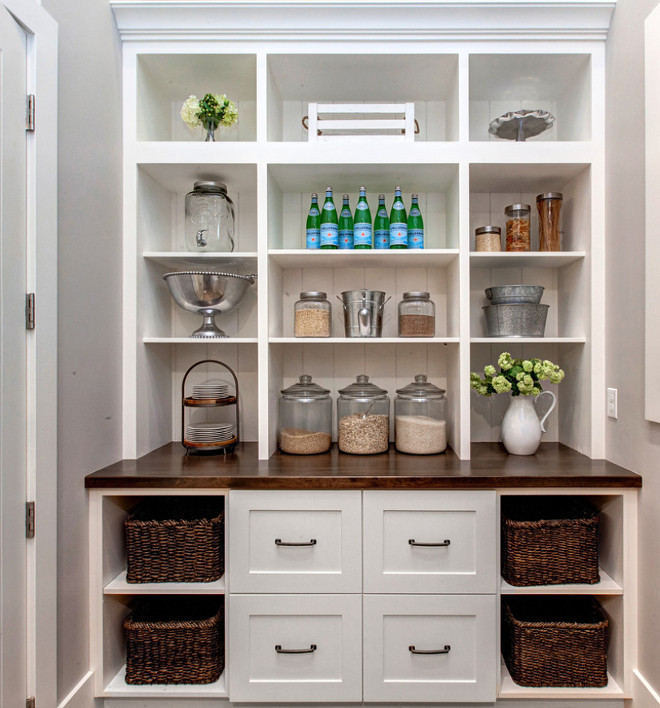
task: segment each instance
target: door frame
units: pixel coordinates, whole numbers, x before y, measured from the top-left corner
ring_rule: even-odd
[[[27,542],[27,648],[27,696],[35,696],[37,706],[55,706],[57,701],[57,541],[57,177],[57,24],[36,0],[0,0],[27,33],[27,92],[36,95],[36,130],[27,134],[27,291],[36,293],[36,328],[28,332],[27,343],[28,426],[27,445],[27,500],[34,500],[36,511],[36,538]]]

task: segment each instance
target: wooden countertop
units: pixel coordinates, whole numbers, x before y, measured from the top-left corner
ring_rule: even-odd
[[[478,443],[472,445],[472,459],[462,461],[450,450],[441,455],[419,456],[400,454],[391,449],[388,453],[370,456],[359,456],[340,453],[334,445],[330,453],[310,456],[299,456],[276,453],[268,460],[258,460],[256,443],[241,443],[234,454],[207,456],[185,455],[180,443],[170,443],[136,460],[123,460],[87,476],[84,483],[87,488],[217,488],[244,489],[435,489],[484,488],[623,487],[638,488],[642,486],[642,476],[604,460],[593,460],[563,445],[556,443],[543,443],[534,456],[510,456],[499,443]]]

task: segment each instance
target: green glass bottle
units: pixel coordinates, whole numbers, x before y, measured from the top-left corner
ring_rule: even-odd
[[[390,222],[385,203],[385,195],[380,193],[378,207],[373,227],[374,239],[374,245],[376,249],[389,249],[390,229]]]
[[[424,249],[424,226],[422,217],[418,202],[418,194],[412,194],[412,201],[409,216],[408,214],[407,226],[408,232],[407,236],[409,249]]]
[[[320,232],[321,220],[318,202],[318,195],[315,193],[311,193],[311,203],[306,222],[306,249],[320,249]]]
[[[321,249],[338,249],[338,218],[333,199],[332,187],[328,186],[326,189],[326,194],[321,216]]]
[[[372,223],[371,214],[366,197],[366,186],[360,186],[358,202],[356,206],[354,221],[354,239],[353,241],[355,249],[372,249]]]
[[[390,228],[389,249],[405,249],[408,247],[407,238],[407,217],[402,198],[401,190],[401,186],[396,186],[394,200],[390,214]]]
[[[354,229],[354,222],[349,203],[349,195],[344,193],[342,208],[339,216],[338,225],[339,249],[353,249]]]

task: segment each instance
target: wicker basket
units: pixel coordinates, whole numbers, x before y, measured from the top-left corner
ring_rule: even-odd
[[[512,678],[518,685],[534,687],[556,686],[579,687],[602,687],[607,685],[607,634],[608,620],[599,604],[589,596],[522,596],[505,598],[502,604],[502,652]]]
[[[510,585],[521,586],[584,583],[591,584],[599,582],[598,559],[598,541],[599,519],[598,511],[581,497],[504,497],[502,505],[502,576]]]
[[[218,680],[224,668],[224,623],[223,598],[213,597],[168,596],[144,598],[124,622],[126,642],[126,684],[207,684]]]
[[[127,560],[127,583],[188,582],[210,582],[220,579],[224,570],[224,549],[223,498],[171,497],[162,497],[144,500],[125,522],[125,536]]]

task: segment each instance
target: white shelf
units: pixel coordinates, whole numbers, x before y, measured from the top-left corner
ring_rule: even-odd
[[[469,340],[473,344],[517,344],[534,343],[557,344],[583,344],[587,342],[586,337],[474,337]]]
[[[149,594],[154,595],[175,595],[179,594],[212,595],[225,594],[225,584],[224,575],[217,581],[206,583],[201,582],[159,583],[127,583],[125,569],[120,574],[107,584],[103,590],[104,594],[129,595]]]
[[[625,694],[613,677],[608,672],[608,682],[607,686],[600,688],[550,687],[526,687],[516,684],[511,677],[504,661],[501,662],[501,686],[497,698],[504,699],[571,699],[576,700],[594,698],[624,698]]]
[[[257,344],[258,338],[244,337],[208,338],[178,337],[144,337],[142,341],[146,344],[195,344],[199,345],[237,344]]]
[[[132,698],[143,698],[152,697],[169,698],[227,698],[224,672],[216,682],[208,684],[162,684],[132,685],[125,682],[126,668],[125,664],[105,688],[103,692],[103,697]]]
[[[459,254],[458,249],[397,249],[387,250],[383,249],[333,250],[273,249],[268,251],[270,260],[284,267],[294,268],[309,267],[445,267],[457,259]]]
[[[560,268],[564,266],[585,259],[586,251],[567,251],[565,252],[474,252],[470,252],[470,263],[473,268],[519,267],[548,268]]]
[[[602,569],[599,569],[600,581],[595,584],[574,584],[527,586],[523,587],[513,586],[502,579],[501,584],[501,595],[575,595],[579,594],[598,595],[623,595],[623,587],[618,583]]]
[[[350,337],[308,338],[302,337],[298,338],[294,337],[271,337],[268,341],[272,344],[379,344],[458,344],[460,340],[456,337],[379,337]]]
[[[144,252],[142,256],[146,259],[165,266],[174,266],[178,264],[206,265],[218,262],[234,262],[249,265],[256,268],[256,265],[258,256],[256,252],[234,252],[210,253],[174,252]]]

